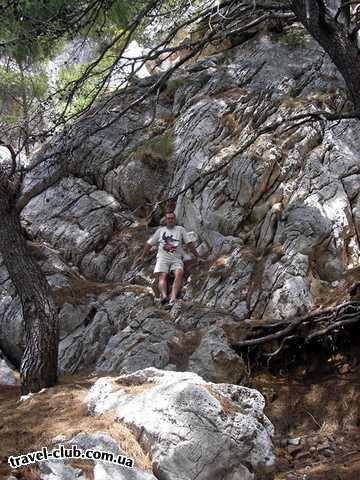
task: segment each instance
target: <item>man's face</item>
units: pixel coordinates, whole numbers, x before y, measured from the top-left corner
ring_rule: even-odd
[[[171,214],[166,214],[166,216],[165,218],[167,227],[172,228],[176,225],[176,217],[175,215],[170,213]]]

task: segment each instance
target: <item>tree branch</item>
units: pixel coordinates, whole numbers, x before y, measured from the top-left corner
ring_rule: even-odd
[[[343,303],[337,306],[309,313],[300,317],[286,320],[280,320],[270,325],[261,325],[255,324],[247,336],[253,337],[255,334],[255,338],[246,338],[233,345],[237,348],[247,348],[270,343],[281,339],[281,345],[272,353],[268,355],[271,358],[278,354],[283,348],[286,342],[295,338],[304,343],[308,343],[314,340],[327,335],[332,332],[360,321],[360,301],[353,300]],[[278,331],[263,336],[264,330],[275,329]]]

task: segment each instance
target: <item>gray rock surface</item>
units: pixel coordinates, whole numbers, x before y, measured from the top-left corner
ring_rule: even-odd
[[[39,462],[38,465],[40,472],[40,480],[86,480],[86,476],[81,469],[72,467],[61,461],[54,461],[50,462]]]
[[[88,450],[99,452],[103,452],[107,454],[112,454],[114,463],[118,460],[118,456],[130,458],[123,450],[119,448],[115,440],[111,438],[108,434],[101,432],[87,433],[83,432],[78,434],[68,441],[55,442],[53,448],[63,445],[67,449],[76,446],[83,454]],[[134,466],[130,468],[122,465],[114,464],[110,461],[100,460],[88,460],[92,473],[94,480],[157,480],[153,475]],[[41,480],[85,480],[89,476],[80,468],[75,468],[70,465],[68,461],[57,460],[57,461],[38,462]]]
[[[37,196],[29,202],[22,212],[28,223],[28,230],[32,236],[41,238],[49,242],[56,248],[61,249],[64,258],[78,264],[85,254],[107,241],[112,235],[116,221],[115,212],[120,210],[118,202],[107,192],[99,190],[80,179],[72,177],[67,177]]]
[[[135,434],[142,447],[151,455],[153,470],[157,478],[173,480],[181,478],[185,480],[198,479],[249,480],[254,478],[253,470],[257,475],[272,468],[274,461],[272,441],[273,427],[263,413],[265,403],[263,397],[257,391],[236,385],[207,383],[198,375],[187,372],[166,372],[151,367],[143,370],[116,378],[101,378],[92,387],[87,398],[88,412],[95,415],[116,407],[118,420],[126,424]],[[143,388],[128,394],[121,386],[134,386]]]
[[[63,331],[60,344],[60,364],[62,369],[75,371],[83,365],[95,368],[99,371],[131,372],[152,365],[163,369],[169,362],[169,354],[168,340],[175,334],[175,330],[169,321],[164,321],[161,317],[161,312],[155,309],[153,299],[147,292],[127,292],[121,289],[102,294],[83,304],[75,306],[65,305],[59,314]]]
[[[262,29],[252,39],[228,51],[202,58],[178,72],[159,96],[156,115],[150,129],[139,128],[151,117],[153,97],[102,131],[97,131],[91,115],[72,125],[65,140],[58,136],[46,149],[46,160],[40,162],[26,175],[23,200],[22,220],[57,299],[61,325],[60,366],[62,371],[78,371],[85,368],[107,371],[128,372],[149,366],[198,372],[207,380],[236,382],[241,376],[242,364],[223,323],[236,322],[240,328],[230,327],[237,340],[250,321],[281,319],[299,315],[325,302],[321,292],[327,290],[329,300],[346,288],[360,264],[359,123],[353,120],[334,122],[317,121],[289,126],[286,120],[295,115],[340,106],[346,97],[343,81],[320,47],[296,24],[279,33]],[[176,208],[179,222],[197,235],[198,241],[209,253],[204,264],[192,267],[184,289],[183,302],[169,313],[158,307],[150,291],[155,257],[150,255],[143,265],[134,266],[134,258],[141,253],[145,241],[154,231],[146,219],[150,217],[155,227],[163,213],[162,206],[154,203],[180,193]],[[0,347],[8,359],[18,368],[23,348],[23,330],[21,306],[4,267],[0,264]],[[115,95],[97,115],[97,124],[104,124],[110,120],[153,80],[137,82],[129,96]],[[275,130],[261,133],[259,129],[279,123]],[[68,153],[57,155],[65,145]]]
[[[16,377],[13,370],[8,366],[7,362],[3,359],[2,359],[0,355],[0,385],[15,385],[17,382]]]
[[[223,329],[219,327],[212,327],[202,338],[198,347],[190,357],[188,365],[189,369],[194,372],[212,382],[227,383],[239,383],[245,374],[245,363],[234,351],[229,345]]]
[[[130,468],[120,465],[113,465],[108,462],[98,461],[94,461],[94,480],[156,480],[156,477],[149,473],[134,467]],[[101,432],[91,433],[80,433],[70,440],[70,444],[75,445],[83,451],[90,449],[92,450],[96,450],[113,454],[115,459],[120,455],[124,457],[130,458],[117,444],[109,435]]]

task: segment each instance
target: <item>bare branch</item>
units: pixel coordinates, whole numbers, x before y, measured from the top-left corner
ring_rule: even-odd
[[[250,332],[250,336],[256,335],[255,338],[245,339],[236,343],[236,348],[245,348],[257,346],[279,340],[281,340],[280,346],[267,357],[272,358],[280,353],[284,347],[285,343],[296,338],[298,340],[307,343],[350,325],[360,321],[360,301],[355,300],[346,302],[336,306],[309,313],[298,318],[283,320],[267,325],[267,329],[276,329],[277,331],[273,333],[265,335],[260,335],[264,330],[265,326],[255,324]],[[319,324],[324,326],[317,327]]]

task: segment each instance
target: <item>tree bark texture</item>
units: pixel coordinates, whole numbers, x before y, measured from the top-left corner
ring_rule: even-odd
[[[351,35],[349,27],[344,20],[344,14],[339,16],[337,20],[332,16],[327,4],[324,0],[291,0],[291,6],[295,14],[299,20],[309,32],[318,42],[330,57],[342,75],[350,93],[351,99],[354,104],[356,110],[360,110],[360,56],[357,44],[356,35]],[[337,0],[337,6],[340,7],[342,2]],[[336,7],[332,4],[332,11]]]
[[[45,387],[53,386],[57,380],[58,349],[59,333],[57,309],[54,302],[49,284],[39,266],[33,258],[24,236],[18,211],[15,206],[15,198],[11,188],[11,183],[6,175],[0,175],[0,251],[11,279],[21,300],[25,327],[25,349],[20,367],[21,391],[23,395],[40,390]]]

